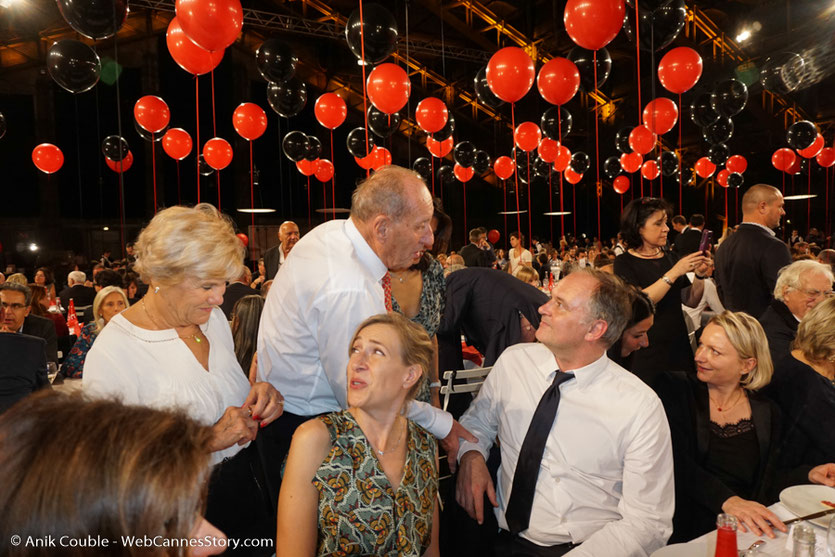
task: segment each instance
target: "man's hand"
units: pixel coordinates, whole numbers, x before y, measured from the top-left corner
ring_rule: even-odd
[[[476,520],[479,524],[483,524],[484,514],[483,502],[485,491],[493,507],[498,507],[493,483],[488,470],[483,456],[477,450],[466,452],[461,460],[456,486],[456,499],[458,503],[468,514],[472,518]]]
[[[450,471],[454,473],[456,469],[457,457],[459,446],[459,437],[476,444],[479,440],[456,420],[453,420],[452,428],[447,436],[440,441],[441,446],[447,454]]]

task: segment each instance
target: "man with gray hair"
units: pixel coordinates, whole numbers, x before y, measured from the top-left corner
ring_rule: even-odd
[[[571,273],[553,288],[551,300],[538,309],[543,318],[535,334],[539,343],[520,343],[503,351],[461,422],[480,439],[478,443],[463,442],[460,447],[456,499],[472,518],[483,523],[485,494],[492,505],[501,531],[494,547],[494,555],[569,555],[573,557],[622,556],[647,556],[664,544],[672,532],[674,501],[673,464],[670,431],[662,403],[648,385],[607,358],[606,350],[619,338],[631,313],[631,296],[623,283],[616,276],[586,267]],[[500,442],[501,462],[495,491],[485,463],[488,450],[496,438]]]
[[[85,285],[86,281],[86,274],[81,271],[72,271],[68,274],[67,281],[68,286],[59,292],[58,296],[63,306],[68,307],[70,299],[72,299],[76,308],[92,305],[97,291],[93,288]]]
[[[832,286],[835,279],[830,266],[811,260],[799,260],[781,269],[773,292],[774,298],[759,320],[766,334],[772,359],[775,363],[790,353],[791,344],[796,336],[799,322],[812,308],[832,294]]]
[[[273,280],[280,267],[286,260],[290,252],[300,238],[300,233],[298,225],[292,221],[286,221],[279,226],[278,235],[279,244],[269,249],[264,252],[264,260],[266,272],[266,280]]]
[[[387,166],[377,171],[353,192],[350,218],[346,220],[332,220],[317,227],[300,240],[276,277],[262,315],[258,337],[258,380],[271,382],[285,397],[284,415],[265,429],[270,459],[268,471],[279,471],[296,427],[311,417],[347,408],[347,370],[350,340],[358,325],[368,317],[391,310],[391,272],[409,269],[433,244],[433,232],[430,225],[433,214],[433,199],[418,173],[396,166]],[[474,440],[449,414],[422,402],[412,402],[407,416],[443,441],[445,448],[455,455],[459,436]]]

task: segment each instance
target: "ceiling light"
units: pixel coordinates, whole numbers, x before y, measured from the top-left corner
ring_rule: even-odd
[[[745,41],[751,37],[751,31],[746,29],[746,30],[741,31],[735,38],[736,42],[740,43]]]
[[[110,230],[108,226],[104,226],[103,229],[103,231],[108,231]]]
[[[782,199],[789,201],[794,200],[803,200],[815,198],[817,197],[817,194],[800,194],[796,195],[792,195],[786,196]]]
[[[566,211],[557,211],[553,212],[546,212],[542,214],[545,216],[563,216],[570,215],[573,213]]]
[[[29,250],[33,252],[37,251],[39,248],[37,244],[35,243],[31,243],[29,246]]]
[[[275,209],[265,208],[240,208],[236,210],[242,213],[257,214],[261,214],[272,213],[276,211]]]

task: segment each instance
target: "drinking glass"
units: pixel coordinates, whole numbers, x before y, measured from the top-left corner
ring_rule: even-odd
[[[830,519],[827,534],[827,544],[828,552],[830,557],[835,557],[835,515]]]
[[[52,383],[57,375],[58,371],[58,367],[55,362],[49,361],[51,362],[47,362],[47,373],[49,382]]]

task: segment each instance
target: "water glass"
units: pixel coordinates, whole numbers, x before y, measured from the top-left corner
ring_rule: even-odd
[[[55,362],[49,361],[47,364],[47,373],[49,382],[52,383],[57,375],[58,371],[58,367]]]
[[[830,557],[835,557],[835,515],[830,519],[827,534],[827,545],[828,553]]]

